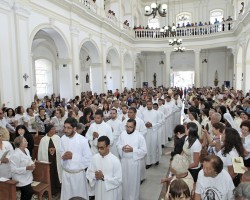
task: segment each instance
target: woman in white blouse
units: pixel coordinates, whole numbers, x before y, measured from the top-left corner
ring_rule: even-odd
[[[197,125],[193,122],[189,122],[187,125],[187,130],[186,132],[187,136],[185,140],[185,142],[183,146],[183,151],[182,153],[189,162],[189,171],[191,174],[194,180],[194,182],[196,182],[198,177],[198,174],[201,168],[200,159],[199,161],[200,154],[202,147],[201,142],[200,144],[198,133],[198,129]]]
[[[217,156],[219,156],[223,162],[223,168],[227,171],[228,171],[232,178],[233,179],[238,175],[234,173],[232,162],[232,157],[238,157],[240,156],[244,158],[244,148],[239,134],[237,130],[233,128],[226,128],[224,132],[221,135],[221,141],[223,144],[221,149],[217,154]]]
[[[54,118],[53,116],[50,122],[52,124],[53,124],[56,130],[56,134],[61,137],[63,136],[64,132],[64,122],[66,118],[64,116],[63,110],[61,108],[57,108],[55,114]]]
[[[12,152],[13,154],[13,148],[11,144],[7,141],[3,141],[3,133],[0,132],[0,177],[9,178],[11,178],[11,172],[10,167],[9,158],[11,154]]]
[[[247,121],[243,121],[240,126],[241,130],[241,135],[242,141],[244,148],[244,155],[245,153],[244,163],[245,167],[246,167],[250,168],[250,122],[248,119]]]
[[[33,194],[33,190],[31,186],[33,179],[32,171],[35,169],[35,165],[31,158],[29,151],[27,148],[27,143],[26,139],[22,136],[18,136],[14,141],[14,144],[16,148],[13,154],[10,158],[11,171],[12,175],[12,179],[18,181],[17,186],[18,187],[20,188],[21,192],[21,196],[20,200],[29,200],[31,199]]]

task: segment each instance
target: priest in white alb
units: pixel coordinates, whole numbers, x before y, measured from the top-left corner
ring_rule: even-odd
[[[43,161],[50,162],[50,170],[51,186],[52,194],[55,194],[60,191],[61,185],[61,180],[62,168],[61,163],[60,148],[61,138],[57,135],[56,134],[56,129],[53,124],[48,124],[45,129],[47,134],[41,139],[38,150],[38,159],[39,161]]]
[[[106,136],[102,136],[98,138],[98,143],[97,145],[99,153],[95,154],[89,167],[86,172],[86,176],[89,181],[90,185],[95,188],[95,200],[122,200],[122,170],[120,160],[110,152],[110,139]]]
[[[119,158],[119,155],[116,144],[120,135],[122,131],[122,122],[118,119],[117,114],[117,110],[116,108],[112,108],[110,111],[110,117],[111,119],[105,123],[109,124],[112,130],[113,136],[113,141],[114,141],[112,145],[111,146],[110,150],[112,153],[113,154],[118,158]]]
[[[146,169],[147,169],[152,166],[152,164],[158,165],[159,163],[159,155],[158,136],[158,130],[160,121],[157,113],[153,108],[153,106],[152,101],[148,100],[147,103],[147,109],[142,113],[143,115],[143,120],[147,129],[146,139],[147,149],[146,165]]]
[[[62,136],[61,141],[61,145],[60,149],[62,169],[63,169],[62,174],[62,183],[61,196],[61,200],[68,200],[73,197],[81,197],[85,199],[89,199],[87,188],[87,181],[85,172],[86,168],[88,168],[92,158],[92,155],[87,139],[81,135],[76,133],[77,121],[75,118],[67,118],[64,123],[64,129],[65,135]]]
[[[113,137],[112,130],[110,125],[104,122],[103,117],[103,111],[99,109],[95,112],[94,121],[94,123],[92,123],[87,132],[85,137],[89,140],[89,144],[91,145],[91,150],[93,155],[96,155],[94,154],[98,153],[97,145],[97,141],[99,137],[104,135],[109,137],[111,145],[113,144]]]
[[[129,119],[127,122],[126,127],[126,131],[122,132],[117,143],[118,150],[121,158],[122,172],[122,198],[125,200],[139,200],[141,175],[140,168],[141,163],[141,159],[145,159],[144,158],[147,153],[147,150],[146,143],[144,138],[139,132],[135,130],[136,125],[136,121],[133,119]]]

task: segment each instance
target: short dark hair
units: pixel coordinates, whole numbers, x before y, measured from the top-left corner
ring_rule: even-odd
[[[135,119],[131,119],[131,118],[126,121],[129,122],[132,123],[130,122],[134,123],[134,126],[136,126],[136,120]]]
[[[136,108],[132,107],[130,107],[129,110],[131,110],[135,113],[137,113],[137,112]]]
[[[184,125],[177,125],[174,129],[174,133],[177,134],[179,131],[182,135],[182,133],[185,133],[185,129]]]
[[[247,121],[243,121],[240,126],[241,129],[242,127],[243,126],[248,127],[248,131],[250,131],[250,121],[246,120]]]
[[[212,125],[217,131],[218,129],[220,133],[224,133],[223,132],[225,129],[226,128],[224,124],[220,122],[217,122]]]
[[[153,106],[157,106],[158,108],[158,103],[154,103]]]
[[[69,124],[74,128],[77,127],[78,122],[77,121],[75,118],[70,117],[66,119],[64,123],[64,124],[68,123]]]
[[[210,155],[204,158],[204,162],[210,162],[213,168],[218,175],[223,169],[223,163],[220,157],[217,156],[212,154],[213,155]]]
[[[103,142],[104,141],[106,145],[106,146],[110,145],[110,139],[106,136],[101,136],[98,138],[98,142]]]
[[[97,109],[95,113],[95,115],[101,115],[99,116],[103,117],[103,110],[99,109]]]

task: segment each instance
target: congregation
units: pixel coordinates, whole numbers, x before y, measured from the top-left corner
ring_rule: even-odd
[[[217,199],[221,200],[238,199],[250,199],[250,142],[250,92],[246,93],[223,87],[183,88],[159,88],[138,88],[129,90],[125,88],[121,93],[118,89],[114,92],[110,91],[106,94],[98,94],[90,92],[82,92],[80,96],[67,100],[53,94],[42,99],[35,98],[30,107],[25,109],[21,104],[15,109],[3,105],[0,111],[0,177],[11,179],[18,181],[17,187],[21,190],[21,200],[28,200],[32,198],[33,192],[31,184],[33,180],[32,172],[36,167],[36,160],[50,162],[50,173],[52,194],[60,193],[62,200],[74,199],[117,200],[140,200],[140,186],[146,178],[146,170],[159,164],[164,148],[168,146],[170,141],[174,139],[174,149],[171,153],[170,166],[170,174],[162,179],[161,183],[167,183],[168,187],[165,199]],[[233,160],[243,158],[243,167],[238,173],[233,166]],[[40,138],[38,150],[33,147],[35,138]]]

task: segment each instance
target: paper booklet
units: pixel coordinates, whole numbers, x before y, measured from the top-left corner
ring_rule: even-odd
[[[3,158],[7,158],[6,157],[10,150],[9,150],[5,152],[4,152],[1,158],[2,161]]]
[[[245,171],[244,167],[245,168],[244,164],[243,159],[242,157],[233,157],[232,160],[233,165],[234,173],[238,173],[243,174]]]
[[[0,182],[4,182],[9,180],[11,179],[3,178],[5,177],[0,177]]]
[[[33,181],[31,185],[32,186],[34,187],[40,184],[40,182],[34,181]]]

